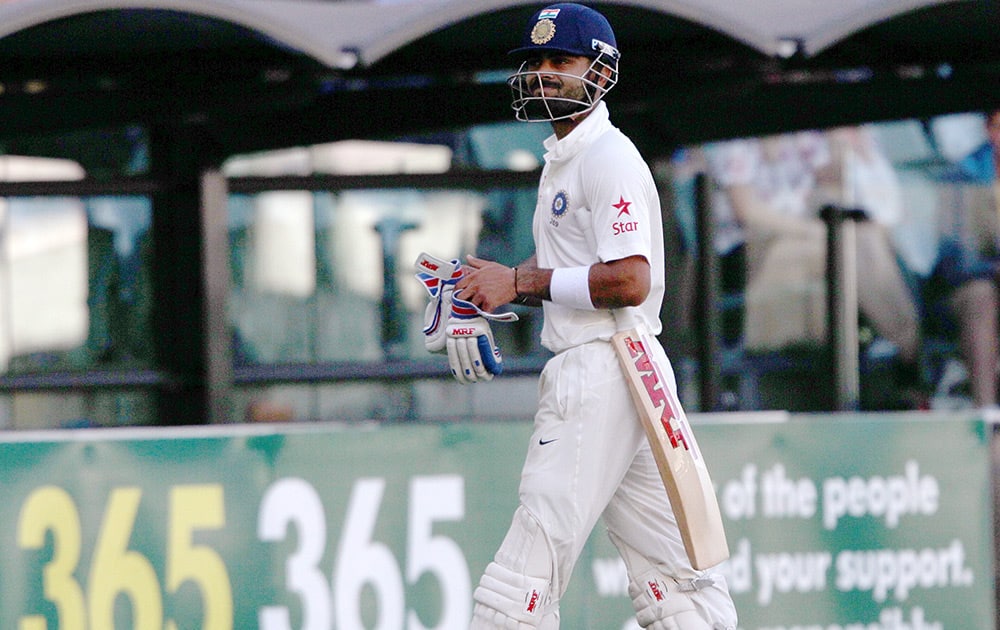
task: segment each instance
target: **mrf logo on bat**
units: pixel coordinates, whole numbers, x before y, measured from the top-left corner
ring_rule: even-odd
[[[683,428],[669,402],[664,389],[665,385],[660,382],[657,372],[650,359],[642,342],[630,337],[625,341],[629,354],[636,368],[640,373],[643,385],[654,407],[658,409],[662,406],[660,421],[673,448],[682,447],[686,450],[691,451],[688,441],[685,437]]]

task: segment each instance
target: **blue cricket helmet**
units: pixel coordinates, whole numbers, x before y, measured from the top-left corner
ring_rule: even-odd
[[[574,3],[557,3],[537,11],[528,22],[520,46],[510,51],[510,54],[523,54],[535,51],[556,51],[593,58],[605,53],[617,61],[619,54],[614,33],[608,20],[600,13],[589,7]]]

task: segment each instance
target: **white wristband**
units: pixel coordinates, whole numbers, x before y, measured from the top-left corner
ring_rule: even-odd
[[[557,304],[583,310],[596,310],[592,302],[589,285],[589,273],[590,265],[577,267],[553,269],[549,289],[551,301]]]

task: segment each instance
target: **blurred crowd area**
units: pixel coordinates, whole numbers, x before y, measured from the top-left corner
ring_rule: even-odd
[[[678,149],[667,168],[681,260],[683,313],[691,314],[697,297],[698,211],[711,212],[712,247],[708,249],[718,257],[722,347],[728,375],[725,408],[775,407],[822,411],[832,408],[829,389],[815,385],[829,381],[828,287],[827,242],[831,222],[848,219],[854,223],[862,408],[874,410],[975,407],[991,407],[997,404],[997,267],[1000,251],[1000,226],[995,152],[1000,149],[1000,116],[992,112],[972,112],[919,120],[900,120],[715,142]],[[693,340],[698,333],[694,322],[679,321]],[[705,203],[698,205],[697,187],[707,181]],[[681,339],[673,354],[691,355]]]

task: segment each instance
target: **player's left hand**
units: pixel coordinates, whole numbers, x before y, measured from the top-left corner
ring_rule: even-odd
[[[459,383],[466,384],[490,380],[503,371],[501,350],[495,343],[490,325],[479,309],[470,303],[453,296],[453,309],[446,328],[446,349],[452,374]]]
[[[416,277],[422,284],[428,293],[429,301],[425,308],[423,332],[425,336],[425,347],[429,352],[437,353],[445,350],[446,323],[452,308],[452,296],[455,290],[455,286],[464,273],[462,267],[457,259],[446,261],[422,252],[414,264],[417,272]]]

